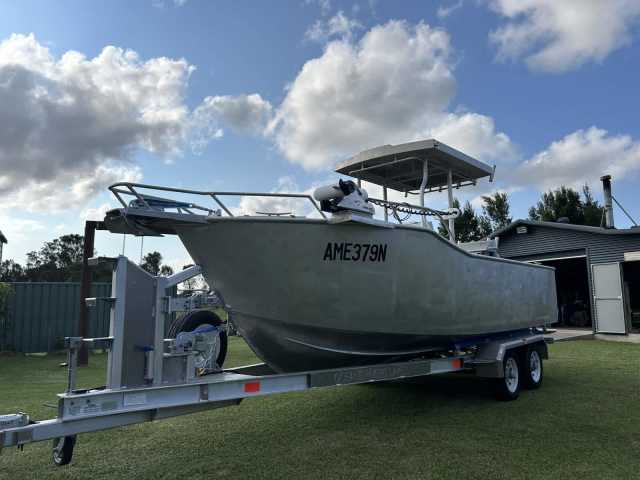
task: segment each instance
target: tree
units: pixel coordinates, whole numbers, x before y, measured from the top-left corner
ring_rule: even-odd
[[[169,276],[173,275],[174,271],[173,271],[172,267],[171,267],[167,265],[162,265],[160,269],[160,275],[163,276]]]
[[[584,201],[580,198],[580,193],[569,187],[562,186],[555,190],[543,193],[540,201],[529,209],[529,216],[531,220],[556,222],[561,218],[567,218],[571,224],[599,226],[601,220],[603,209],[593,197],[590,188],[586,184],[583,188]]]
[[[600,205],[598,201],[594,199],[589,186],[585,184],[582,191],[584,199],[583,203],[584,223],[585,225],[594,226],[601,226],[604,213],[604,207]]]
[[[510,208],[508,197],[506,193],[496,192],[492,195],[482,196],[483,204],[482,208],[483,214],[480,220],[481,228],[487,237],[491,232],[509,225],[513,220],[509,214]]]
[[[25,271],[26,279],[30,281],[78,281],[80,278],[80,273],[82,265],[84,237],[76,234],[67,234],[44,244],[40,250],[27,253],[27,263]]]
[[[27,277],[25,270],[20,264],[12,260],[4,260],[0,266],[0,282],[16,282],[25,281]]]
[[[459,217],[454,220],[455,234],[455,238],[456,242],[466,242],[479,240],[484,237],[480,227],[480,220],[469,201],[467,201],[462,209]],[[438,232],[443,236],[448,238],[448,229],[441,223],[438,228]],[[460,208],[460,204],[458,199],[453,199],[453,207]]]
[[[159,252],[155,251],[149,253],[143,257],[140,267],[155,276],[161,275],[164,276],[168,276],[173,274],[173,270],[170,266],[166,265],[162,265],[162,256]]]
[[[568,218],[569,222],[575,224],[583,224],[584,220],[584,214],[579,193],[571,188],[561,186],[558,190],[543,193],[540,201],[534,206],[529,209],[529,217],[533,220],[554,222],[563,217]]]

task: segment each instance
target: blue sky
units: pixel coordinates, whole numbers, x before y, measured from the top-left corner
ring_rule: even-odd
[[[640,1],[461,0],[385,2],[381,1],[280,1],[276,2],[147,0],[119,2],[25,1],[3,4],[0,15],[0,125],[0,210],[0,228],[10,240],[4,255],[22,262],[26,252],[63,233],[82,231],[84,219],[115,203],[106,192],[106,185],[121,178],[206,190],[305,190],[330,179],[334,163],[364,148],[434,136],[497,167],[497,181],[460,194],[466,200],[499,188],[510,192],[514,217],[523,217],[542,191],[561,184],[590,184],[600,199],[599,175],[612,173],[615,196],[636,218],[640,217],[638,186],[640,163],[638,36],[640,21]],[[158,249],[174,266],[189,259],[176,239],[147,239],[143,250]],[[96,244],[101,255],[121,252],[122,239],[102,232]],[[140,251],[140,239],[128,239],[126,253],[136,258]],[[622,227],[630,224],[617,209],[615,222]]]

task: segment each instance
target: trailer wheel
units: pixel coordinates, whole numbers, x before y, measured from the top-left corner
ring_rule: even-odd
[[[496,396],[500,401],[511,401],[517,399],[519,395],[521,384],[521,380],[518,355],[512,351],[508,351],[505,355],[503,361],[503,369],[504,373],[503,378],[494,379],[494,384]]]
[[[72,435],[70,436],[60,437],[53,440],[53,448],[52,455],[54,463],[58,466],[62,466],[67,465],[71,461],[73,454],[74,447],[76,442],[76,435]]]
[[[543,375],[543,365],[542,358],[538,349],[534,347],[532,347],[526,350],[522,364],[523,387],[529,389],[536,389],[541,386]]]
[[[191,332],[200,326],[209,325],[217,327],[221,326],[224,322],[214,312],[207,310],[197,310],[188,313],[182,317],[175,320],[170,326],[168,334],[170,338],[176,338],[179,333],[184,332]],[[216,360],[217,366],[222,367],[227,355],[228,340],[226,330],[220,329],[220,349]]]

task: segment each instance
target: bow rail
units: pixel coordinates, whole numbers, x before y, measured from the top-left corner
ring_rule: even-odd
[[[221,215],[220,210],[216,210],[191,202],[176,200],[144,194],[139,190],[149,190],[182,194],[206,196],[212,198],[222,211],[232,217],[236,216],[225,204],[220,197],[261,197],[306,199],[312,204],[314,208],[323,218],[327,218],[311,195],[307,194],[263,192],[212,191],[203,191],[128,182],[118,182],[108,187],[124,208],[132,207],[143,208],[159,211],[164,211],[168,209],[174,209],[179,213],[197,215],[196,211],[202,212],[206,215]],[[135,197],[127,203],[126,196]]]

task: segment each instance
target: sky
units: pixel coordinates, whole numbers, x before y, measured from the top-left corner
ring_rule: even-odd
[[[102,2],[21,0],[0,5],[0,229],[9,240],[3,256],[24,263],[26,253],[65,233],[82,233],[85,219],[100,219],[105,210],[119,206],[106,187],[121,180],[201,190],[303,192],[336,180],[335,165],[357,152],[380,145],[434,138],[496,167],[496,179],[455,193],[479,208],[481,195],[499,190],[508,192],[514,218],[524,218],[543,191],[563,185],[579,188],[587,182],[601,202],[600,175],[612,174],[614,195],[636,219],[640,219],[640,124],[637,120],[640,109],[640,0],[441,0],[431,1],[333,0],[249,1],[147,0]],[[99,255],[126,254],[132,258],[157,249],[174,268],[191,261],[175,237],[136,239],[99,231],[95,242]],[[243,211],[280,207],[245,198],[232,206]],[[614,209],[618,228],[631,225],[619,209]],[[444,197],[434,196],[429,204],[443,207]]]

